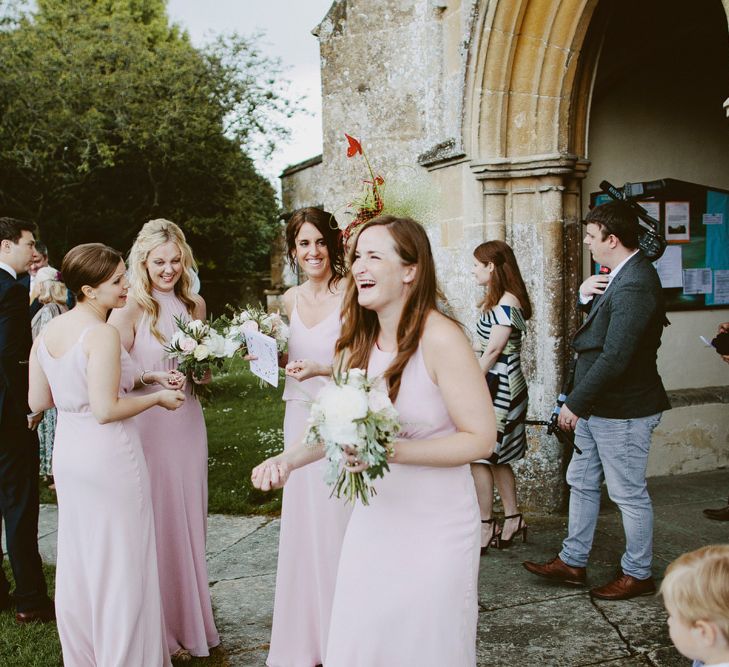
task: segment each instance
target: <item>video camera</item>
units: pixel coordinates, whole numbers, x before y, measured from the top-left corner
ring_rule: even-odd
[[[645,210],[636,200],[651,197],[667,190],[669,185],[666,179],[635,183],[625,183],[621,189],[615,187],[607,181],[602,181],[599,185],[600,189],[615,200],[624,202],[636,213],[641,230],[639,234],[639,247],[645,256],[651,261],[655,261],[662,256],[667,246],[666,241],[661,234],[659,221],[648,214]]]

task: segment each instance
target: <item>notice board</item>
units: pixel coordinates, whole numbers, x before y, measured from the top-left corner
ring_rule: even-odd
[[[636,200],[653,217],[659,221],[661,231],[669,245],[663,256],[655,263],[664,291],[667,309],[672,311],[729,307],[729,190],[665,178],[666,187],[659,193],[649,198]],[[591,207],[612,200],[603,191],[590,194]]]

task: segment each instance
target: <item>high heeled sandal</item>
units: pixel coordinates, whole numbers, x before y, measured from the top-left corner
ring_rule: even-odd
[[[493,517],[492,519],[481,520],[481,524],[488,524],[492,526],[490,536],[485,546],[482,546],[480,551],[481,555],[485,555],[488,551],[489,547],[499,548],[501,530],[500,526]]]
[[[498,546],[495,548],[502,549],[509,548],[514,540],[518,535],[522,535],[522,543],[526,543],[527,539],[527,532],[528,526],[524,521],[522,513],[518,513],[513,515],[504,516],[504,522],[509,519],[514,519],[518,518],[517,528],[511,536],[507,540],[499,535]]]

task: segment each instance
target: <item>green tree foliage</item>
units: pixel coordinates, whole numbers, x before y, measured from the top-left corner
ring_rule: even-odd
[[[293,112],[280,93],[279,66],[259,54],[255,38],[227,37],[202,50],[194,49],[187,35],[169,22],[163,0],[38,0],[32,14],[12,0],[5,3],[0,40],[0,212],[38,221],[44,239],[56,257],[77,242],[101,241],[126,251],[140,226],[149,219],[163,216],[182,225],[204,267],[232,277],[263,266],[276,228],[277,206],[272,186],[256,172],[248,153],[254,148],[270,151],[285,133],[279,120]]]

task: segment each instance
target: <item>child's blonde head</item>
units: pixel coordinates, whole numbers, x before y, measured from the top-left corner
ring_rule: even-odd
[[[681,617],[687,624],[692,625],[701,620],[715,623],[725,639],[729,642],[729,544],[726,545],[710,545],[682,555],[668,566],[661,588],[666,606]]]

